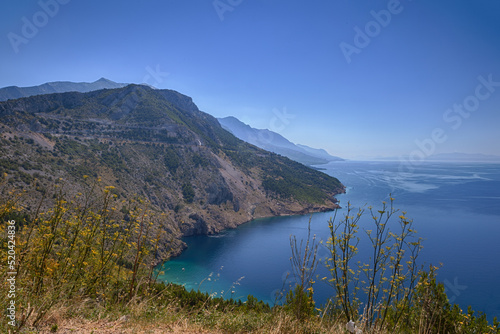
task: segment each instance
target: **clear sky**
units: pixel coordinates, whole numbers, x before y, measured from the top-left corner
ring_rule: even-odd
[[[200,109],[218,117],[233,115],[256,128],[267,128],[280,133],[293,142],[326,149],[332,154],[347,158],[408,155],[416,156],[445,152],[500,154],[500,0],[329,0],[307,1],[285,0],[159,0],[131,1],[23,0],[2,2],[0,14],[0,86],[29,86],[51,81],[91,82],[103,77],[118,82],[148,83],[157,87],[173,89],[192,97]]]

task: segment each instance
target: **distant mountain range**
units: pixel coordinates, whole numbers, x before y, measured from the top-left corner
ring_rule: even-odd
[[[122,83],[117,83],[104,78],[101,78],[93,83],[80,82],[78,83],[66,81],[49,82],[41,85],[28,87],[23,87],[11,86],[0,89],[0,101],[6,101],[10,99],[15,99],[19,98],[45,94],[69,92],[74,91],[83,93],[103,89],[112,89],[125,87],[128,84]]]
[[[477,154],[461,153],[456,152],[454,153],[445,153],[435,154],[425,157],[424,161],[431,161],[454,162],[500,162],[500,156],[494,155]],[[410,158],[407,155],[402,157],[390,157],[376,158],[376,160],[401,160],[401,158],[406,159]]]
[[[343,159],[329,154],[324,150],[312,148],[304,145],[295,144],[291,142],[278,133],[265,129],[257,129],[253,128],[234,117],[231,116],[217,119],[222,127],[227,130],[240,139],[265,150],[279,154],[301,163],[308,165],[314,165],[325,164],[331,161],[343,161]]]
[[[432,155],[426,158],[426,160],[433,161],[461,161],[468,162],[466,161],[483,162],[500,162],[500,156],[492,155],[478,154],[456,153],[444,153]]]

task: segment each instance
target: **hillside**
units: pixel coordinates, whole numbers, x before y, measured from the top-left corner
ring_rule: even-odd
[[[279,154],[306,165],[312,165],[325,164],[331,161],[343,161],[343,159],[338,157],[329,155],[327,152],[321,149],[316,149],[303,145],[295,144],[277,133],[266,129],[256,129],[242,122],[234,117],[217,118],[222,127],[230,132],[240,139],[265,150]]]
[[[221,127],[215,118],[198,110],[191,98],[171,90],[155,90],[146,86],[130,85],[123,88],[101,90],[85,93],[72,92],[33,96],[0,103],[0,127],[1,145],[0,172],[8,174],[8,182],[13,188],[26,190],[34,208],[37,198],[56,182],[68,185],[74,194],[81,192],[89,181],[100,179],[104,186],[114,186],[113,192],[122,201],[138,196],[147,200],[156,211],[167,213],[166,217],[156,228],[167,231],[162,242],[164,246],[158,260],[182,250],[181,237],[196,234],[212,234],[259,217],[330,210],[336,207],[334,196],[345,189],[337,179],[275,154],[257,148],[238,139]]]

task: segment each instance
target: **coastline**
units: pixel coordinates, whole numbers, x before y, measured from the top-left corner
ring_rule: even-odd
[[[174,245],[166,258],[155,259],[154,267],[159,266],[173,258],[175,258],[181,255],[183,251],[187,249],[187,245],[182,239],[192,236],[202,236],[217,235],[225,231],[225,230],[234,229],[242,225],[253,221],[257,219],[276,217],[297,216],[325,212],[330,212],[335,210],[341,208],[335,196],[341,194],[345,194],[346,190],[345,185],[341,191],[335,193],[328,201],[321,205],[316,204],[316,205],[311,204],[305,205],[293,201],[285,202],[274,202],[272,206],[265,208],[261,206],[253,205],[253,206],[249,213],[248,219],[244,220],[237,219],[231,222],[219,229],[213,230],[209,230],[208,233],[191,233],[196,231],[191,229],[180,235],[179,238],[172,241],[178,245]],[[279,206],[281,210],[274,209],[275,206]]]

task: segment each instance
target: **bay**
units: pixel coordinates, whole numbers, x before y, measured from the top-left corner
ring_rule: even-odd
[[[407,212],[406,216],[413,219],[419,237],[423,238],[423,249],[418,260],[420,264],[439,266],[438,280],[443,283],[450,301],[459,304],[464,311],[470,304],[474,310],[485,312],[489,319],[500,315],[500,165],[485,163],[458,163],[424,162],[406,171],[399,162],[381,161],[344,161],[320,166],[327,174],[337,177],[347,188],[347,193],[337,196],[343,208],[337,212],[337,220],[345,214],[348,201],[355,208],[364,208],[365,213],[360,223],[362,228],[370,229],[371,217],[366,212],[371,205],[376,211],[382,207],[382,201],[389,201],[389,193],[395,198],[394,206]],[[299,241],[307,238],[309,219],[312,233],[319,240],[327,241],[329,234],[328,221],[333,215],[333,211],[311,215],[276,217],[255,220],[215,236],[197,236],[185,238],[188,247],[180,256],[165,263],[160,269],[164,272],[158,279],[185,285],[187,289],[198,289],[216,296],[245,299],[248,293],[271,304],[277,302],[276,293],[287,289],[292,283],[290,259],[291,253],[289,238],[294,234]],[[318,278],[314,287],[316,303],[324,303],[333,293],[333,289],[319,279],[329,275],[320,263],[317,272]],[[360,257],[368,249],[367,240],[362,238],[360,245]],[[320,245],[318,253],[321,259],[327,257],[326,249]]]

